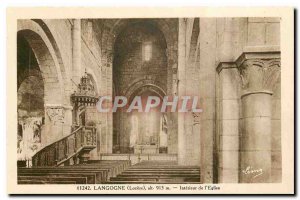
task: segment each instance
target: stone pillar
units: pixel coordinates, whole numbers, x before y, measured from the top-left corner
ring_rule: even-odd
[[[281,82],[282,81],[278,80],[276,86],[276,88],[272,96],[272,137],[271,141],[272,145],[272,183],[280,183],[282,180],[282,160],[281,149],[281,119]]]
[[[239,169],[239,107],[240,97],[239,93],[240,87],[240,79],[239,72],[237,68],[235,63],[220,63],[217,69],[219,75],[218,108],[218,136],[217,141],[219,141],[217,146],[218,146],[219,167],[218,172],[218,182],[223,183],[238,183]]]
[[[112,76],[113,72],[112,67],[113,69],[113,51],[110,49],[106,49],[106,52],[102,52],[106,55],[106,79],[106,87],[107,91],[106,95],[113,97],[113,80]],[[113,147],[113,114],[112,112],[108,112],[107,114],[106,112],[106,121],[107,125],[105,128],[105,135],[106,153],[112,153]]]
[[[73,28],[72,32],[73,42],[73,49],[72,56],[73,56],[72,60],[73,64],[72,71],[72,77],[73,81],[77,84],[79,84],[81,76],[81,20],[79,19],[74,19],[73,22]]]
[[[113,125],[109,122],[107,121],[109,120],[108,117],[113,113],[104,113],[98,112],[98,116],[99,122],[100,123],[98,127],[102,129],[100,130],[99,128],[99,133],[98,131],[100,137],[98,137],[99,143],[99,154],[104,153],[112,153],[112,128],[108,128],[108,126],[112,126]]]
[[[167,95],[173,96],[177,96],[178,94],[178,59],[177,55],[178,43],[178,39],[176,34],[176,39],[172,40],[172,44],[168,44],[167,52],[168,64],[167,91]],[[168,113],[166,114],[167,118],[167,124],[168,130],[167,128],[168,142],[168,153],[171,154],[177,154],[178,145],[177,118],[177,113]]]
[[[185,84],[186,80],[185,73],[186,56],[185,52],[186,46],[185,40],[186,40],[185,34],[186,30],[186,19],[181,18],[180,20],[179,18],[179,23],[178,44],[178,92],[178,96],[184,96],[185,94],[185,89],[186,85]],[[186,155],[185,150],[186,150],[185,146],[185,142],[184,119],[184,113],[178,113],[178,164],[181,165],[187,165],[189,164],[185,161]]]
[[[200,25],[199,42],[199,48],[200,46],[199,55],[199,83],[199,95],[200,107],[204,111],[199,115],[200,131],[200,150],[201,154],[200,156],[201,182],[206,183],[211,183],[215,182],[217,168],[216,167],[216,153],[214,145],[215,143],[215,137],[216,127],[215,129],[216,119],[215,115],[216,111],[216,73],[215,69],[216,61],[216,34],[217,26],[215,18],[202,18],[198,20]]]
[[[242,183],[266,183],[271,182],[271,171],[272,167],[271,158],[271,114],[272,108],[271,99],[273,92],[273,88],[277,80],[280,76],[280,52],[257,52],[255,53],[245,53],[237,60],[237,64],[242,79],[243,93],[241,97],[242,105],[242,127],[243,125],[242,134],[240,140],[240,160],[239,181]]]
[[[67,136],[67,135],[71,134],[72,130],[71,130],[73,122],[73,107],[71,106],[65,106],[63,107],[64,111],[64,122],[63,127],[64,125],[63,130],[63,136]]]
[[[54,105],[47,104],[49,105],[45,105],[45,114],[46,112],[45,119],[45,129],[43,139],[44,137],[44,141],[42,141],[42,145],[45,146],[54,142],[58,140],[64,136],[65,112],[64,108],[60,105]]]

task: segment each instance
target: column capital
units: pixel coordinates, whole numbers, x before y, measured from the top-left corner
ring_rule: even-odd
[[[62,122],[60,123],[64,122],[65,114],[66,111],[68,110],[72,110],[72,108],[71,106],[67,106],[59,104],[44,104],[45,110],[50,119],[53,123]]]
[[[281,65],[280,60],[280,52],[245,52],[237,59],[236,64],[238,69],[242,80],[242,86],[244,90],[244,94],[253,93],[268,93],[272,94],[274,88],[277,81],[280,76],[280,69]]]
[[[53,106],[49,106],[45,107],[47,115],[48,115],[50,119],[53,123],[62,122],[63,122],[64,118],[64,111],[63,107]]]

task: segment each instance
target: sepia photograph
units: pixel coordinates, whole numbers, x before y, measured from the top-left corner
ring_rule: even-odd
[[[10,165],[14,167],[12,181],[17,187],[9,191],[19,192],[15,189],[23,186],[30,193],[52,193],[56,191],[35,191],[26,186],[37,187],[57,186],[62,189],[71,186],[78,192],[115,192],[126,191],[148,193],[151,187],[155,188],[153,192],[178,193],[200,193],[204,190],[210,192],[234,184],[258,187],[257,183],[269,186],[286,184],[284,174],[290,178],[288,183],[293,185],[293,175],[284,173],[285,169],[293,173],[293,162],[288,166],[284,164],[285,155],[293,151],[293,145],[286,147],[283,133],[293,141],[293,131],[282,128],[283,112],[290,116],[283,107],[285,90],[283,84],[288,78],[283,70],[293,71],[293,60],[288,60],[290,65],[282,65],[282,57],[286,55],[282,39],[283,16],[271,14],[242,16],[190,16],[172,15],[168,17],[154,15],[142,17],[131,16],[117,17],[108,14],[104,17],[82,16],[78,16],[55,17],[39,14],[28,17],[15,17],[11,32],[11,53],[14,57],[12,79],[8,87],[12,87],[10,99],[15,98],[11,103],[14,122],[8,126],[9,155]],[[293,11],[286,9],[290,15],[293,25]],[[291,186],[284,191],[294,191]],[[291,84],[286,87],[293,91]]]

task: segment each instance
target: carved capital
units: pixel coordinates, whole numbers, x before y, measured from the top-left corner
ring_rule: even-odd
[[[61,124],[64,120],[65,112],[65,108],[63,106],[57,105],[46,105],[45,107],[47,115],[49,116],[50,120],[54,123],[61,122]]]
[[[275,52],[273,53],[245,53],[238,59],[237,64],[240,73],[242,84],[243,89],[247,92],[258,92],[267,91],[271,93],[273,92],[275,86],[277,81],[280,76],[280,66],[281,68],[280,59],[280,54]]]

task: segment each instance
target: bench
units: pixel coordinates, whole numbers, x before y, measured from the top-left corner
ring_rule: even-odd
[[[18,168],[18,183],[21,184],[45,184],[50,182],[54,182],[58,183],[60,182],[69,183],[71,182],[75,184],[80,182],[80,184],[95,184],[106,182],[112,177],[116,177],[117,175],[121,173],[129,167],[130,167],[130,161],[108,161],[91,160],[87,164],[73,165],[57,167],[46,167],[48,166],[43,167],[23,168]],[[85,178],[85,183],[81,181],[73,181],[72,178]],[[42,181],[37,179],[42,178]]]

